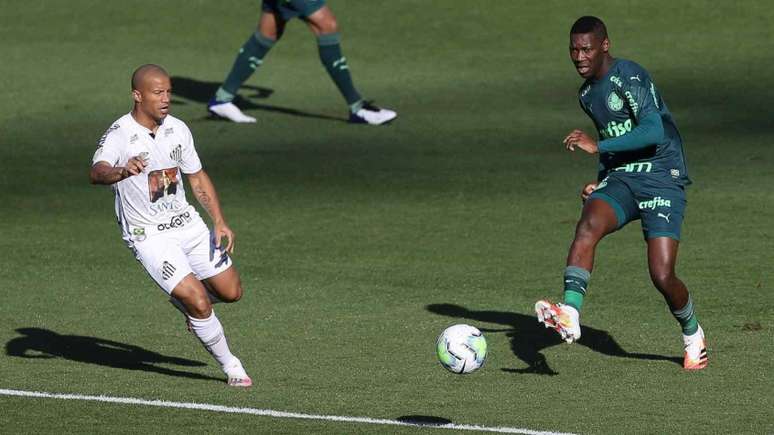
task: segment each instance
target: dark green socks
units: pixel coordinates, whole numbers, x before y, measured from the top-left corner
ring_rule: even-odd
[[[692,299],[689,295],[686,305],[682,308],[677,310],[673,310],[672,313],[680,324],[684,335],[693,335],[698,329],[698,321],[695,314]]]
[[[590,272],[582,268],[575,266],[567,266],[564,272],[564,304],[571,306],[580,312],[590,276]]]
[[[225,81],[217,91],[215,97],[216,101],[221,102],[229,102],[233,100],[239,88],[262,63],[264,57],[274,44],[275,40],[267,38],[258,32],[254,32],[248,39],[240,49],[234,64]]]
[[[317,36],[320,60],[349,106],[351,111],[356,112],[362,105],[362,97],[354,87],[347,63],[346,59],[342,54],[340,44],[340,37],[339,33],[331,33]]]

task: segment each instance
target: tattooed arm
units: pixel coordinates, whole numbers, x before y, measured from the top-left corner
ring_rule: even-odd
[[[204,170],[188,175],[188,179],[193,193],[197,200],[210,216],[213,222],[213,229],[216,241],[216,246],[220,247],[221,243],[221,239],[225,237],[227,240],[226,250],[233,254],[234,246],[234,233],[227,225],[221,211],[219,200],[214,186],[211,180]]]
[[[136,156],[129,159],[125,167],[115,167],[104,161],[100,161],[94,164],[90,171],[90,180],[92,184],[102,184],[109,185],[115,183],[131,176],[141,174],[147,163],[140,156]]]

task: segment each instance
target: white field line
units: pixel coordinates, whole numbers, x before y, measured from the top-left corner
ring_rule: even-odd
[[[354,423],[431,428],[465,431],[473,431],[535,435],[573,435],[558,432],[542,431],[511,427],[492,427],[451,423],[443,424],[427,424],[406,422],[394,420],[363,417],[307,414],[264,409],[232,407],[219,405],[187,402],[176,402],[123,397],[97,396],[74,394],[63,394],[6,389],[0,389],[0,396],[10,396],[70,400],[91,401],[99,402],[183,409],[203,410],[215,412],[264,416],[278,418],[286,418]]]

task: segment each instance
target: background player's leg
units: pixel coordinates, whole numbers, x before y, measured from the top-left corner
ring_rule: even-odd
[[[352,110],[362,107],[362,97],[354,86],[346,59],[342,54],[340,43],[340,36],[336,19],[329,7],[324,6],[305,19],[309,27],[316,37],[318,42],[318,48],[320,59],[329,75]]]
[[[220,364],[222,369],[227,375],[229,384],[236,386],[250,386],[252,382],[244,370],[240,361],[230,351],[222,325],[214,313],[204,285],[190,273],[172,291],[171,296],[181,302],[185,307],[189,315],[190,328],[204,346]]]
[[[649,270],[651,279],[656,288],[662,293],[671,311],[680,324],[685,335],[691,335],[697,331],[698,323],[693,308],[693,304],[686,286],[675,274],[675,267],[679,244],[677,240],[667,237],[658,237],[647,240]]]
[[[239,109],[230,104],[234,99],[239,89],[262,63],[265,56],[284,32],[285,22],[277,13],[264,11],[260,17],[258,30],[250,36],[240,49],[232,67],[223,84],[219,87],[209,105],[209,110],[219,116],[238,122],[255,122],[255,118],[234,112]]]
[[[375,125],[386,123],[398,116],[394,111],[380,108],[364,100],[355,87],[352,79],[346,57],[343,56],[340,44],[341,37],[338,31],[338,25],[334,14],[326,5],[319,9],[304,19],[317,38],[319,57],[326,70],[349,106],[351,122],[364,123]]]

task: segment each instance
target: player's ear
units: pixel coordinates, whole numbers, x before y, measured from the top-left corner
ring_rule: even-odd
[[[608,38],[606,37],[605,37],[602,42],[602,48],[604,53],[608,53],[609,51],[610,46],[610,42]]]
[[[142,96],[139,90],[135,89],[132,90],[132,94],[133,100],[137,103],[141,103],[142,101]]]

